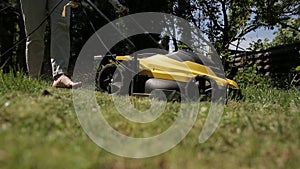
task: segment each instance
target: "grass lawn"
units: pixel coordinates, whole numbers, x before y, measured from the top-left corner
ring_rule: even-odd
[[[152,169],[156,168],[163,169],[170,169],[229,168],[240,168],[244,169],[253,168],[289,168],[293,169],[300,167],[300,89],[294,89],[287,90],[271,88],[258,88],[254,86],[249,86],[243,90],[244,100],[239,102],[229,101],[225,108],[220,124],[214,134],[203,144],[198,144],[198,138],[202,125],[206,120],[207,111],[202,111],[198,116],[196,122],[187,137],[173,149],[158,156],[142,159],[134,159],[116,156],[97,146],[84,132],[77,118],[72,101],[72,90],[60,89],[52,89],[50,83],[30,79],[20,73],[14,75],[0,73],[0,168],[7,169],[62,169]],[[114,108],[111,96],[97,92],[96,98],[99,104],[103,105],[106,112],[105,117],[116,128],[121,132],[130,135],[150,136],[166,130],[176,115],[172,111],[180,103],[168,103],[166,110],[158,122],[148,125],[138,125],[127,122],[119,116]],[[134,104],[140,109],[145,109],[150,106],[145,99],[132,98]],[[211,104],[203,102],[200,107],[207,107]]]

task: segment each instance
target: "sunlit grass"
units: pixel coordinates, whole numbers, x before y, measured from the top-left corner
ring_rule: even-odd
[[[201,113],[199,114],[196,122],[188,135],[181,143],[171,150],[158,156],[145,159],[131,159],[116,156],[97,146],[84,132],[77,118],[73,105],[71,90],[51,88],[49,83],[28,78],[23,73],[11,74],[4,74],[0,73],[0,168],[7,169],[15,168],[30,169],[34,168],[49,169],[58,168],[89,169],[107,168],[122,169],[150,169],[157,168],[170,169],[221,168],[298,168],[300,153],[300,92],[297,88],[286,90],[267,88],[258,88],[254,86],[249,86],[243,90],[244,100],[239,102],[229,101],[225,108],[220,124],[214,134],[203,144],[198,144],[198,138],[210,104],[205,102],[200,104]],[[179,103],[168,103],[164,113],[156,122],[149,124],[130,123],[123,117],[119,115],[110,96],[106,94],[96,93],[97,103],[103,107],[105,118],[119,131],[129,135],[147,137],[164,131],[171,125],[174,120]],[[131,98],[132,103],[139,109],[143,111],[150,107],[149,99]],[[49,92],[45,94],[45,90]]]

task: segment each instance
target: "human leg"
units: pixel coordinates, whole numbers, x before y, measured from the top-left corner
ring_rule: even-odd
[[[70,21],[70,16],[71,12],[69,6],[67,7],[65,12],[65,16],[62,16],[62,14],[64,7],[70,0],[48,0],[48,7],[50,11],[55,8],[52,14],[50,19],[51,31],[51,42],[50,53],[52,66],[52,70],[54,79],[52,86],[58,88],[72,88],[80,86],[82,82],[74,82],[67,76],[68,72],[68,68],[70,56],[70,35],[69,31]],[[60,3],[56,8],[55,6],[59,3]]]
[[[39,29],[38,29],[32,34],[27,38],[26,45],[26,59],[27,69],[30,76],[35,78],[39,78],[43,61],[44,55],[44,50],[45,46],[44,42],[45,24],[42,24]],[[28,35],[34,31],[34,29],[38,27],[45,18],[46,16],[46,5],[47,0],[20,0],[23,14],[26,35]]]
[[[62,74],[67,74],[68,72],[68,67],[70,56],[70,36],[69,32],[70,20],[70,10],[69,6],[66,10],[66,16],[64,17],[63,18],[62,13],[64,6],[70,1],[68,0],[63,0],[54,10],[51,16],[50,24],[51,26],[51,44],[50,51],[51,61],[52,67],[53,77],[55,77]],[[54,6],[62,0],[48,0],[48,6],[49,10],[53,10]]]

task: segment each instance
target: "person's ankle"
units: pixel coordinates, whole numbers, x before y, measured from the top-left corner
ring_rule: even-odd
[[[62,76],[64,76],[62,75],[69,77],[67,78],[71,78],[69,76],[63,73],[59,73],[61,74],[58,74],[53,77],[54,81],[55,81],[61,77]]]

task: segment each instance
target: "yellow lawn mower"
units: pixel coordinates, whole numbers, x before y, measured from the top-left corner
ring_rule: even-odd
[[[96,74],[96,87],[98,91],[113,94],[154,97],[166,97],[167,100],[172,101],[183,100],[181,99],[189,98],[195,100],[210,100],[213,88],[224,88],[227,92],[227,98],[240,99],[241,97],[241,92],[238,84],[234,81],[218,75],[217,71],[213,71],[214,68],[206,66],[202,63],[201,58],[195,53],[184,51],[179,51],[168,54],[142,53],[136,56],[114,56],[110,55],[104,56],[95,56],[93,60],[101,60]],[[159,92],[163,92],[164,96],[155,94],[153,94]]]

